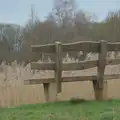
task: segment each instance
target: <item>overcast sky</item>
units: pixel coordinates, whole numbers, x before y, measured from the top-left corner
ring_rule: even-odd
[[[28,18],[29,13],[30,15],[30,10],[31,4],[34,4],[36,11],[38,14],[41,20],[44,20],[45,16],[50,12],[53,6],[53,0],[0,0],[0,22],[5,23],[12,23],[23,25],[25,24]],[[77,2],[77,4],[80,9],[84,9],[86,11],[90,11],[88,12],[94,13],[98,16],[98,20],[100,20],[104,19],[109,10],[110,11],[116,10],[120,8],[120,0],[76,0]]]

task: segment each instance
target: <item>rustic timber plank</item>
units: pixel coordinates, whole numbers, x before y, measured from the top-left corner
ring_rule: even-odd
[[[61,82],[70,82],[83,81],[91,81],[96,79],[98,77],[94,76],[76,76],[72,77],[63,77],[61,78]],[[55,78],[48,78],[44,79],[34,79],[24,80],[24,84],[28,85],[31,84],[36,84],[49,83],[55,82]]]
[[[120,74],[112,74],[110,75],[104,75],[104,79],[107,80],[115,80],[120,79]]]
[[[67,71],[70,70],[68,71],[77,70],[82,70],[92,68],[97,66],[98,60],[92,60],[88,61],[83,61],[77,62],[67,63],[63,63],[62,66],[61,65],[63,71]],[[57,63],[53,62],[49,63],[51,62],[41,62],[43,63],[32,62],[31,65],[31,69],[44,70],[55,70],[55,64]]]
[[[91,41],[79,41],[81,42],[76,42],[63,44],[63,52],[74,51],[79,51],[94,52],[99,52],[99,43],[101,42]],[[55,53],[55,48],[54,44],[48,44],[46,45],[32,45],[31,48],[32,46],[32,51],[35,52],[40,52],[51,53]],[[108,51],[120,51],[120,42],[112,43],[114,42],[108,42],[107,45]]]
[[[113,42],[115,43],[111,42],[108,42],[107,45],[108,51],[120,51],[120,42]]]
[[[106,65],[115,65],[120,64],[120,58],[115,58],[113,59],[107,59],[106,61]]]
[[[94,42],[96,41],[92,42],[94,41],[80,41],[82,42],[77,42],[71,43],[63,44],[63,50],[64,52],[71,51],[79,51],[92,52],[98,52],[99,50],[99,42]]]
[[[53,44],[48,44],[46,45],[31,45],[32,49],[32,52],[38,52],[51,53],[55,53],[55,45]]]
[[[55,64],[57,63],[53,62],[43,62],[39,63],[35,62],[31,62],[31,69],[44,70],[55,70]]]
[[[61,82],[71,82],[86,81],[93,81],[93,80],[97,81],[97,76],[93,75],[94,76],[81,76],[67,77],[62,77],[61,81],[62,80]],[[40,79],[32,79],[24,80],[24,83],[25,85],[36,84],[51,83],[55,82],[55,78],[42,78]],[[120,74],[113,74],[111,75],[104,75],[104,79],[107,80],[115,80],[120,79]]]
[[[33,84],[37,84],[50,83],[55,82],[55,78],[45,78],[47,79],[44,78],[42,79],[32,79],[24,80],[24,84],[26,85]]]
[[[94,52],[99,52],[99,46],[100,42],[90,41],[80,41],[82,42],[77,42],[71,43],[63,44],[63,50],[64,52],[71,51],[79,51]],[[107,50],[110,51],[120,51],[120,42],[114,42],[116,43],[110,42],[105,43],[107,44]]]
[[[82,70],[92,68],[97,66],[98,64],[98,60],[91,60],[87,61],[83,61],[77,62],[67,63],[63,63],[62,66],[62,70],[66,71],[70,70],[68,71],[77,70]],[[31,69],[44,70],[55,70],[55,62],[43,62],[39,63],[35,62],[31,62]],[[120,58],[117,58],[113,59],[106,59],[106,65],[115,65],[120,64]]]
[[[98,52],[99,48],[99,42],[85,41],[80,41],[82,42],[67,43],[62,45],[63,51],[63,52],[74,51],[81,51],[94,52]],[[48,44],[46,45],[32,45],[31,48],[32,46],[32,51],[35,52],[40,52],[51,53],[55,53],[55,45],[53,44]]]

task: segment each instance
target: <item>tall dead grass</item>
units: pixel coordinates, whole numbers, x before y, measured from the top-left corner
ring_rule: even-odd
[[[12,63],[12,65],[5,65],[4,62],[3,62],[0,67],[0,106],[3,107],[7,107],[14,106],[22,104],[28,104],[39,103],[44,101],[44,95],[42,83],[41,85],[24,85],[23,82],[25,79],[34,78],[43,78],[52,77],[54,76],[54,72],[52,71],[37,71],[33,72],[30,67],[30,64],[29,64],[25,67],[22,65],[20,65],[15,62]],[[65,99],[69,99],[71,97],[78,96],[83,97],[87,99],[94,99],[92,84],[91,82],[76,82],[74,83],[62,83],[63,85],[63,90],[60,98],[61,100]],[[63,76],[67,76],[84,75],[89,75],[96,74],[97,69],[96,68],[92,68],[87,70],[81,71],[63,72]],[[109,90],[110,88],[109,95],[111,97],[120,97],[119,93],[118,95],[120,88],[120,83],[118,80],[117,82],[113,81],[114,82],[109,82]],[[109,66],[107,67],[106,68],[106,73],[110,74],[114,74],[119,73],[119,66],[112,66],[114,67]],[[74,59],[67,56],[63,59],[63,62],[71,62],[75,61],[77,62],[79,61]],[[86,60],[91,59],[97,59],[98,55],[96,54],[91,56],[91,54],[87,54],[89,55],[86,58]]]

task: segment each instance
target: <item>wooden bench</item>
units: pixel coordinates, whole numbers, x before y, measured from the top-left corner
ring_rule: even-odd
[[[55,77],[53,78],[41,79],[34,79],[24,80],[24,84],[26,85],[35,84],[43,84],[44,89],[45,99],[47,101],[56,101],[57,99],[57,95],[62,92],[62,87],[61,83],[63,82],[67,82],[86,81],[92,81],[96,100],[104,100],[108,98],[107,95],[107,80],[118,79],[120,78],[120,76],[119,74],[111,75],[104,75],[104,72],[106,65],[113,65],[120,64],[120,60],[119,58],[113,59],[107,59],[107,52],[110,51],[120,51],[120,42],[116,43],[110,43],[103,40],[102,40],[98,42],[85,41],[72,43],[63,44],[60,42],[55,42],[54,44],[42,45],[32,45],[32,52],[40,53],[41,52],[46,53],[55,54],[55,61],[50,63],[51,62],[36,63],[38,62],[31,62],[31,67],[32,69],[43,70],[54,70],[55,74]],[[77,62],[66,63],[62,63],[62,52],[67,52],[69,51],[83,51],[88,52],[99,53],[99,57],[98,60],[94,60]],[[97,75],[93,76],[86,76],[62,77],[62,71],[84,70],[86,69],[92,68],[94,68],[92,67],[97,67]]]

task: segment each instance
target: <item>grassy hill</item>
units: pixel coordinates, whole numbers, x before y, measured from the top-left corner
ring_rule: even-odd
[[[18,107],[12,108],[1,108],[0,111],[0,120],[120,120],[120,100],[112,100],[108,101],[100,102],[92,101],[88,101],[78,102],[80,101],[74,102],[69,101],[65,102],[51,103],[45,103],[33,105],[22,105]]]

